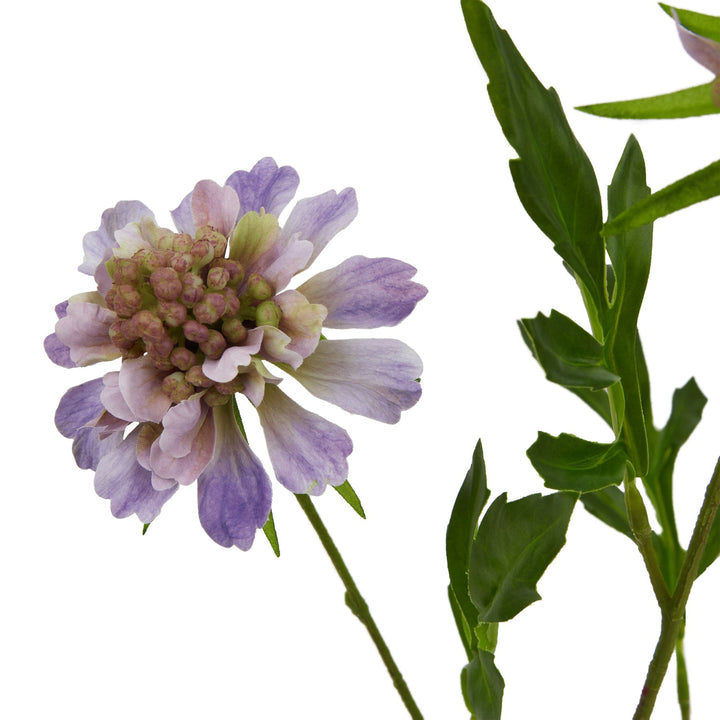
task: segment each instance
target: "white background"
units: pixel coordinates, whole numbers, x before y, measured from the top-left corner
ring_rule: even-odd
[[[166,225],[171,210],[200,178],[223,179],[268,154],[300,171],[299,198],[350,185],[359,193],[360,216],[318,259],[319,270],[352,254],[396,256],[412,263],[431,292],[407,322],[382,334],[408,341],[424,358],[423,399],[391,428],[294,395],[348,429],[355,443],[350,476],[369,517],[363,522],[331,490],[316,503],[346,557],[427,719],[466,718],[457,680],[465,659],[446,600],[444,529],[478,435],[483,437],[491,489],[517,498],[543,488],[524,454],[540,429],[608,441],[608,430],[572,395],[546,382],[522,341],[514,321],[556,308],[582,322],[578,293],[547,240],[525,216],[514,194],[506,162],[513,155],[491,114],[483,73],[467,37],[459,3],[421,0],[176,2],[51,2],[40,0],[2,10],[2,142],[4,471],[0,526],[2,582],[0,716],[17,720],[60,717],[146,720],[164,718],[402,718],[406,716],[364,630],[344,606],[341,585],[291,495],[277,485],[273,507],[283,555],[276,560],[261,533],[250,553],[218,547],[198,523],[194,487],[181,489],[143,538],[138,519],[115,520],[52,423],[63,390],[105,372],[107,367],[68,371],[50,364],[40,344],[54,326],[53,304],[90,287],[90,278],[76,273],[83,234],[98,227],[101,212],[121,199],[142,199]],[[543,598],[501,629],[496,660],[507,681],[504,718],[630,718],[658,633],[659,617],[639,555],[629,542],[579,509],[572,520],[567,545],[539,585]],[[656,189],[718,158],[717,116],[679,122],[621,122],[584,116],[572,106],[670,91],[710,80],[708,73],[683,54],[671,20],[650,1],[496,0],[496,15],[544,83],[555,86],[605,188],[630,131],[636,133],[646,154],[649,184]],[[694,374],[709,399],[704,421],[679,458],[676,480],[679,527],[686,543],[718,452],[720,384],[717,347],[718,263],[716,200],[657,223],[653,274],[641,320],[658,424],[665,423],[672,391]],[[689,605],[687,652],[696,719],[716,717],[719,569],[713,568],[698,582]],[[656,718],[677,718],[672,670],[659,700]],[[256,453],[265,449],[249,408],[245,415]],[[717,2],[696,0],[692,9],[717,14]]]

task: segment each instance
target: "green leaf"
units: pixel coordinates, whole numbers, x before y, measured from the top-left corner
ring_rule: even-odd
[[[545,372],[548,380],[566,387],[577,387],[595,390],[607,387],[619,380],[618,376],[611,372],[604,363],[602,345],[591,335],[569,318],[553,309],[549,317],[539,314],[533,319],[523,319],[518,323],[526,343]]]
[[[706,167],[687,176],[656,192],[624,211],[603,227],[602,234],[606,236],[645,225],[667,215],[716,196],[720,194],[720,161],[715,161]]]
[[[672,18],[674,9],[677,14],[681,25],[692,32],[720,43],[720,17],[703,14],[687,10],[672,7],[663,3],[659,3],[660,7]]]
[[[472,660],[476,652],[476,638],[463,610],[460,606],[454,591],[452,585],[448,585],[448,595],[451,608],[459,634],[468,658],[468,660]]]
[[[268,519],[263,527],[263,531],[277,558],[280,556],[280,552],[278,539],[274,522],[272,512],[271,510]]]
[[[477,720],[501,720],[502,700],[504,689],[504,681],[495,664],[493,653],[480,650],[473,660],[463,669],[461,677],[463,693],[468,709]]]
[[[619,429],[637,476],[644,476],[648,466],[648,445],[637,364],[637,322],[649,274],[652,252],[652,225],[646,225],[635,229],[607,236],[607,251],[611,261],[615,280],[614,289],[606,330],[605,350],[608,364],[622,379],[623,405],[624,413],[617,421],[623,425]],[[608,190],[609,216],[611,220],[636,203],[649,196],[650,191],[645,182],[645,164],[639,145],[634,137],[630,136]]]
[[[469,587],[472,600],[477,608],[481,622],[499,622],[509,620],[540,597],[536,589],[536,584],[565,542],[567,528],[577,497],[574,493],[555,493],[547,496],[536,494],[508,503],[506,494],[499,496],[485,513],[472,546],[469,571]]]
[[[339,486],[333,486],[338,493],[355,511],[358,515],[364,519],[366,518],[361,502],[359,498],[350,484],[347,480]]]
[[[713,102],[713,89],[714,81],[705,84],[659,95],[637,99],[593,104],[576,108],[583,112],[597,116],[621,119],[676,119],[720,113],[720,107]]]
[[[590,493],[583,493],[580,498],[586,510],[591,514],[612,528],[627,536],[634,544],[635,540],[628,522],[625,506],[624,492],[615,486],[610,486],[598,491]]]
[[[598,443],[586,440],[564,433],[557,437],[540,432],[536,441],[528,450],[527,454],[533,466],[543,479],[547,487],[560,490],[569,490],[582,493],[596,491],[611,485],[617,485],[622,482],[628,458],[621,442],[617,441],[611,444]]]
[[[474,628],[477,624],[477,610],[470,599],[468,584],[468,571],[472,545],[477,531],[480,515],[490,495],[487,485],[486,471],[481,441],[479,439],[474,450],[471,464],[455,501],[446,533],[446,554],[451,587],[460,609],[469,627]]]
[[[716,516],[710,531],[706,545],[700,563],[697,576],[699,577],[720,555],[720,512]]]
[[[520,157],[510,162],[512,175],[518,195],[526,211],[538,226],[552,241],[557,252],[571,268],[588,291],[598,309],[602,308],[605,266],[604,246],[599,235],[602,219],[601,200],[593,168],[570,128],[555,91],[544,87],[525,62],[506,32],[498,27],[489,8],[479,0],[461,0],[464,16],[473,45],[489,79],[488,91],[495,113],[507,139]]]

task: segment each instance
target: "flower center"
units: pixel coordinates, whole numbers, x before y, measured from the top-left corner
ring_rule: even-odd
[[[227,383],[216,383],[205,376],[201,367],[205,358],[218,359],[229,346],[243,345],[250,329],[263,325],[278,326],[282,316],[279,306],[272,300],[274,289],[266,279],[255,273],[246,278],[244,268],[236,261],[226,258],[227,238],[209,226],[198,229],[195,239],[184,233],[168,233],[160,237],[153,248],[143,248],[129,258],[113,257],[105,264],[113,283],[105,298],[107,306],[119,316],[109,329],[113,344],[122,351],[123,358],[136,358],[147,354],[157,369],[168,372],[161,387],[175,404],[206,388],[204,399],[210,404],[226,403],[232,394],[244,389],[240,376]]]

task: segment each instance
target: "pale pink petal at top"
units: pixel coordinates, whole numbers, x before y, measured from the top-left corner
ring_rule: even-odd
[[[335,235],[350,224],[357,214],[358,209],[355,191],[351,188],[347,188],[338,194],[333,190],[317,196],[298,201],[291,212],[282,230],[282,237],[287,238],[299,232],[299,239],[311,241],[314,248],[306,267],[311,264],[322,250]]]
[[[115,359],[121,356],[121,352],[111,341],[109,333],[110,326],[117,318],[115,313],[93,302],[72,302],[68,305],[66,315],[57,322],[55,328],[55,333],[60,342],[70,349],[70,358],[76,365],[81,367],[103,361]]]
[[[150,358],[146,355],[138,358],[124,360],[119,373],[119,387],[124,399],[131,411],[139,420],[160,423],[172,404],[168,395],[162,390],[162,382],[168,373],[157,369]]]
[[[349,339],[345,340],[322,340],[313,354],[306,358],[302,365],[290,373],[313,394],[322,399],[335,404],[347,411],[388,423],[399,422],[401,412],[413,406],[420,399],[421,387],[417,381],[422,371],[422,363],[418,355],[404,343],[393,339]]]
[[[673,8],[673,14],[680,39],[683,46],[686,51],[694,60],[702,65],[717,77],[720,77],[720,44],[708,38],[696,34],[685,28],[680,22],[676,11]]]
[[[227,237],[233,229],[237,220],[240,209],[240,201],[233,187],[221,186],[210,180],[202,180],[196,184],[191,197],[191,208],[193,221],[196,228],[211,226]]]
[[[318,415],[307,411],[288,397],[277,387],[270,385],[265,389],[265,398],[257,409],[264,432],[270,458],[277,479],[287,488],[295,493],[322,494],[327,484],[340,485],[347,479],[348,471],[347,457],[353,450],[352,441],[345,430]]]

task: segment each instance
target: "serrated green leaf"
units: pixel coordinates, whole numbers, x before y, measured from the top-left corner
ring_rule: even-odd
[[[555,493],[547,496],[536,494],[508,503],[506,493],[497,498],[484,515],[472,547],[469,571],[469,590],[481,622],[500,622],[509,620],[540,597],[536,589],[536,584],[565,542],[566,530],[578,495],[572,493]]]
[[[528,449],[527,454],[533,466],[543,479],[547,487],[559,490],[568,490],[581,493],[593,492],[612,485],[617,485],[622,482],[628,457],[620,441],[609,444],[588,441],[569,434],[561,434],[557,438],[541,431],[536,442]]]
[[[720,17],[708,15],[688,10],[676,8],[663,3],[659,3],[660,7],[673,19],[673,10],[677,13],[680,24],[687,29],[694,33],[715,41],[720,43]]]
[[[720,161],[715,161],[706,167],[687,176],[656,192],[627,209],[603,227],[602,234],[607,236],[642,226],[697,203],[713,198],[720,194]]]
[[[338,493],[355,511],[358,515],[364,519],[366,518],[361,502],[359,498],[350,484],[347,480],[339,486],[333,486]]]
[[[474,450],[471,464],[455,501],[446,533],[446,554],[451,587],[460,608],[470,628],[474,628],[477,623],[477,610],[470,599],[468,584],[468,571],[473,540],[476,534],[480,515],[490,495],[487,485],[486,471],[481,440],[478,441]]]
[[[548,380],[569,388],[587,388],[593,390],[604,388],[618,381],[619,377],[610,371],[604,363],[602,345],[591,335],[565,315],[552,309],[549,318],[539,313],[534,319],[523,319],[518,323],[526,343],[545,372]]]
[[[591,514],[609,526],[625,535],[635,543],[635,539],[628,523],[625,505],[624,493],[618,487],[610,486],[598,491],[590,493],[583,493],[580,498],[586,510]]]
[[[609,367],[622,378],[623,414],[616,420],[621,427],[615,429],[624,440],[626,449],[637,475],[644,476],[648,467],[648,445],[637,366],[637,322],[649,275],[652,252],[652,225],[645,226],[607,236],[607,251],[612,264],[615,281],[610,310],[607,317],[605,351]],[[630,136],[608,190],[609,219],[616,217],[629,207],[649,196],[650,191],[645,182],[645,164],[639,145],[634,137]]]
[[[267,520],[263,527],[263,531],[277,558],[280,556],[279,542],[278,539],[274,522],[272,511],[271,511]]]
[[[463,690],[463,694],[468,709],[477,720],[500,720],[502,711],[502,701],[504,690],[504,681],[494,662],[494,654],[484,651],[478,651],[477,656],[462,670],[461,679]]]
[[[599,103],[578,107],[577,110],[597,116],[620,119],[678,119],[720,113],[720,108],[713,101],[713,89],[714,81],[705,84],[654,96],[622,101]]]
[[[555,91],[544,87],[523,59],[506,32],[500,29],[487,5],[479,0],[461,0],[466,23],[473,45],[489,79],[488,91],[495,113],[507,139],[520,157],[511,161],[511,171],[518,195],[526,211],[538,226],[552,241],[557,252],[571,268],[590,294],[598,310],[602,308],[605,266],[604,246],[599,236],[602,215],[601,200],[593,168],[570,128]]]

